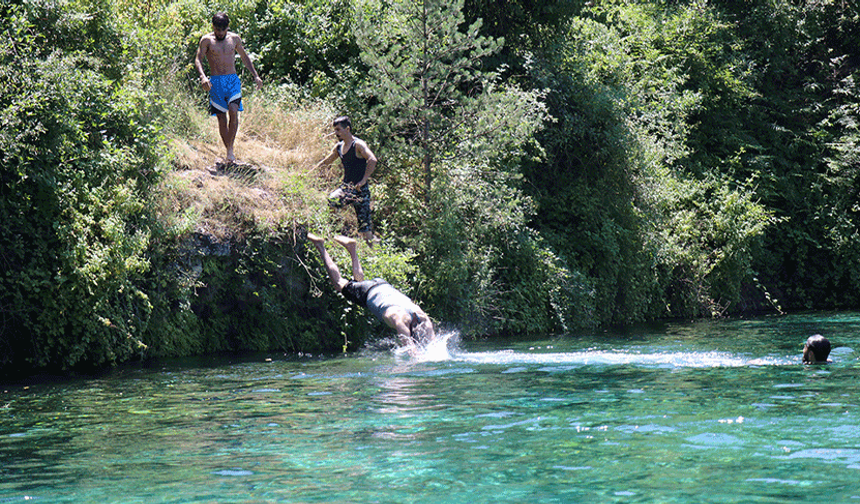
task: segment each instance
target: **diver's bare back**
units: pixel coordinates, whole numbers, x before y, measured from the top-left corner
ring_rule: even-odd
[[[240,37],[236,33],[229,32],[223,41],[218,41],[215,36],[211,34],[204,36],[202,43],[205,56],[209,65],[211,75],[227,75],[236,73],[235,60],[235,55],[237,51],[237,47],[241,47],[242,42]]]

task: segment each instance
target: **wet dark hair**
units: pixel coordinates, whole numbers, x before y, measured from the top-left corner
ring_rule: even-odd
[[[340,116],[333,120],[332,126],[340,126],[343,128],[350,128],[351,130],[351,122],[348,116]]]
[[[813,354],[816,362],[827,361],[831,349],[831,345],[828,339],[819,334],[808,337],[806,345]]]
[[[229,25],[229,18],[227,14],[223,12],[217,12],[212,18],[212,25],[220,29],[226,29]]]

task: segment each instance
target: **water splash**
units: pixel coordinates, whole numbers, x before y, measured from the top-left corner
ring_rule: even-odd
[[[412,345],[397,347],[394,351],[395,355],[402,357],[406,357],[416,362],[438,362],[451,361],[455,360],[451,352],[450,348],[456,346],[459,342],[459,333],[455,331],[438,332],[432,339]]]
[[[455,331],[440,332],[432,339],[424,343],[395,349],[395,355],[402,358],[407,358],[414,362],[461,362],[477,364],[518,365],[538,365],[599,366],[630,365],[648,367],[681,368],[702,368],[795,365],[799,363],[797,358],[772,356],[756,358],[731,352],[715,351],[663,351],[648,347],[609,350],[591,349],[569,352],[520,351],[506,350],[487,352],[471,352],[462,350],[459,346],[459,333]]]
[[[708,352],[664,352],[644,353],[633,350],[620,351],[586,350],[577,352],[547,353],[526,353],[510,351],[475,353],[455,353],[452,359],[464,362],[494,364],[529,364],[552,365],[639,365],[648,367],[687,368],[733,367],[779,365],[792,364],[788,358],[767,357],[755,359],[727,352],[712,351]]]

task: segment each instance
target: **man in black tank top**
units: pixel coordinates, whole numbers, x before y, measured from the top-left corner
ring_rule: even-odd
[[[336,159],[340,158],[344,169],[344,177],[341,186],[329,195],[329,202],[334,207],[339,208],[346,204],[352,205],[355,210],[359,226],[358,233],[369,243],[373,243],[373,237],[370,203],[370,193],[368,183],[369,178],[376,168],[377,159],[365,142],[352,134],[350,119],[344,115],[333,120],[334,132],[339,141],[326,158],[319,162],[315,168],[326,167],[330,166]]]

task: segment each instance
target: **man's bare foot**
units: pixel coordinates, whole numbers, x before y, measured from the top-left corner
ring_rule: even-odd
[[[373,247],[381,243],[381,239],[375,235],[372,231],[368,232],[359,233],[359,236],[364,239],[367,244]]]
[[[382,239],[371,232],[367,233],[358,233],[371,248],[372,248],[382,243]]]
[[[307,234],[307,239],[316,245],[323,244],[324,242],[324,238],[309,232]]]
[[[338,243],[347,249],[351,253],[356,251],[357,243],[355,239],[345,236],[341,235],[334,236],[334,241]]]

